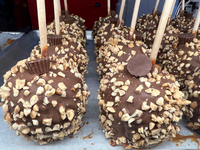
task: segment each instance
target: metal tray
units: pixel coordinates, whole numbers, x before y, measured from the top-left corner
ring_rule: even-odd
[[[98,74],[96,73],[96,69],[97,65],[95,60],[94,47],[94,42],[95,41],[91,40],[91,31],[87,31],[86,35],[88,34],[90,37],[87,41],[86,49],[89,56],[90,60],[88,67],[89,73],[85,75],[85,79],[91,94],[90,98],[88,99],[89,103],[88,102],[86,114],[83,119],[83,127],[79,131],[74,137],[65,137],[63,141],[57,141],[49,143],[50,144],[40,146],[39,144],[32,141],[28,142],[24,140],[22,136],[17,137],[14,130],[10,130],[8,125],[4,122],[3,118],[4,116],[2,108],[0,108],[0,123],[1,127],[0,134],[0,150],[7,150],[14,149],[27,150],[25,149],[34,150],[36,149],[41,150],[48,150],[52,148],[62,150],[60,149],[71,150],[124,150],[123,146],[118,146],[112,147],[109,143],[109,139],[106,139],[103,132],[99,122],[98,121],[99,110],[98,105],[97,95],[97,91],[99,87]],[[10,46],[4,53],[0,53],[0,78],[8,70],[20,60],[28,57],[33,47],[38,44],[39,38],[39,31],[33,31],[28,34],[24,36],[16,43]],[[192,142],[189,137],[186,141],[179,141],[179,143],[170,142],[169,140],[163,142],[157,145],[151,146],[152,149],[197,149],[198,147],[197,142]],[[192,132],[185,126],[187,121],[183,118],[179,123],[181,130],[180,135],[191,135],[191,137],[196,138],[199,142],[200,140],[198,137],[194,137]],[[0,87],[3,83],[1,80]]]
[[[36,31],[29,32],[28,34],[25,34],[19,39],[14,42],[8,47],[4,50],[0,52],[0,85],[4,84],[3,83],[3,78],[2,78],[5,73],[20,60],[27,58],[30,54],[30,53],[34,46],[38,44],[39,40],[39,33],[36,29]]]
[[[8,47],[14,42],[22,36],[23,36],[24,32],[1,32],[0,35],[1,39],[0,37],[0,53],[6,49]]]

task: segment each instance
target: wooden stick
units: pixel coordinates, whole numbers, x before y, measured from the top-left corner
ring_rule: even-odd
[[[58,0],[58,10],[60,18],[62,15],[61,9],[61,5],[60,0]]]
[[[185,15],[184,14],[185,1],[186,0],[182,0],[182,5],[181,16]]]
[[[59,18],[60,20],[59,15],[59,1],[61,0],[57,1],[59,0],[54,0],[54,16],[55,24],[56,34],[59,35],[60,35],[60,23]]]
[[[161,0],[157,0],[152,14],[154,16],[156,15],[158,4],[159,6],[159,1]]]
[[[118,20],[117,25],[117,26],[121,26],[119,25],[121,24],[124,10],[124,8],[126,0],[122,0],[120,11]]]
[[[133,12],[131,25],[130,29],[129,40],[132,40],[133,39],[133,35],[134,33],[137,20],[138,13],[139,9],[140,3],[141,0],[135,0],[134,11]]]
[[[197,36],[197,32],[200,22],[200,8],[199,6],[198,11],[194,25],[192,33],[193,33],[195,37]]]
[[[107,11],[108,15],[111,15],[110,9],[111,11],[110,4],[110,0],[107,0],[107,9],[108,13]]]
[[[152,65],[155,65],[158,52],[158,51],[160,47],[161,42],[163,37],[167,22],[171,9],[168,9],[172,7],[173,1],[174,0],[165,0],[165,2],[162,13],[160,21],[158,27],[156,34],[156,36],[153,44],[152,51],[150,56],[151,62],[152,60]]]
[[[67,0],[64,0],[65,11],[67,12],[68,10]]]
[[[177,0],[173,0],[173,2],[170,14],[168,20],[167,25],[169,25],[171,18],[174,8],[176,1]]]
[[[46,57],[48,52],[47,41],[47,35],[46,20],[45,4],[45,0],[37,0],[37,5],[38,21],[39,25],[40,39],[40,43],[41,53],[43,57]]]

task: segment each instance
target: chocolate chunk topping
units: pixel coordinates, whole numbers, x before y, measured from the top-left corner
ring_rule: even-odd
[[[73,18],[74,17],[68,16],[64,18],[63,17],[63,21],[67,24],[72,24],[77,20]]]
[[[118,18],[112,17],[110,20],[111,25],[112,24],[115,24],[115,26],[118,20]]]
[[[62,10],[61,13],[61,15],[65,15],[65,10]]]
[[[135,36],[135,40],[141,40],[142,42],[142,33],[137,31],[134,32]]]
[[[36,74],[40,75],[46,73],[50,72],[49,71],[50,64],[49,57],[43,57],[45,58],[41,58],[34,60],[26,62],[26,64],[30,73],[32,74]]]
[[[53,45],[57,45],[62,44],[62,37],[63,36],[59,35],[48,34],[47,37],[48,44],[51,46]]]
[[[140,54],[133,56],[129,61],[127,67],[127,71],[128,69],[129,73],[135,76],[139,76],[139,77],[147,75],[150,71],[152,66],[150,59],[146,56],[141,54]]]
[[[7,101],[3,107],[3,110],[5,114],[5,119],[6,123],[10,124],[12,129],[16,130],[17,134],[22,136],[26,139],[33,139],[35,142],[38,141],[42,144],[46,144],[51,141],[55,141],[59,139],[62,139],[69,134],[75,134],[80,127],[82,117],[85,113],[85,110],[89,93],[87,89],[87,85],[83,83],[83,77],[73,66],[61,59],[55,63],[50,65],[49,72],[45,74],[39,75],[34,74],[30,74],[25,64],[30,58],[18,62],[13,68],[10,75],[5,79],[9,82],[5,82],[4,86],[0,87],[0,91],[4,93],[1,97],[2,102]]]
[[[116,24],[118,20],[119,19],[115,17],[116,15],[116,11],[113,11],[112,9],[111,13],[111,17],[110,22],[111,24],[115,24],[116,26]]]
[[[163,141],[177,133],[180,132],[180,128],[177,127],[177,122],[181,119],[182,115],[180,108],[191,103],[188,101],[182,99],[183,93],[179,89],[177,85],[173,76],[169,74],[166,70],[160,70],[157,66],[153,66],[151,71],[145,76],[136,78],[126,71],[117,73],[113,75],[109,74],[100,80],[100,88],[98,92],[99,107],[101,112],[99,119],[105,133],[106,137],[111,138],[111,140],[116,146],[121,144],[126,148],[138,148],[143,145],[147,146],[153,143],[157,143],[162,140]],[[152,142],[147,141],[144,139],[151,139]],[[142,61],[136,68],[141,64],[145,64]],[[194,102],[194,108],[196,105]],[[182,105],[179,108],[179,104]],[[124,146],[125,144],[129,146]],[[139,58],[140,60],[144,59]],[[169,125],[171,126],[169,129]]]
[[[67,16],[69,16],[69,14],[70,16],[69,11],[64,11],[64,15]]]
[[[177,18],[173,19],[170,24],[176,28],[179,29],[180,32],[182,32],[186,33],[193,28],[195,20],[196,19],[192,17],[192,14],[187,14],[189,13],[185,14],[183,15],[185,16],[177,16]]]
[[[115,17],[116,13],[116,11],[112,10],[111,11],[111,16],[114,17]]]
[[[185,18],[190,19],[194,18],[193,17],[193,13],[186,13],[184,14]]]
[[[183,33],[185,34],[180,34],[179,37],[179,44],[185,44],[186,42],[189,43],[193,41],[194,35],[190,33]]]
[[[156,15],[159,16],[161,15],[161,12],[160,11],[156,11]]]

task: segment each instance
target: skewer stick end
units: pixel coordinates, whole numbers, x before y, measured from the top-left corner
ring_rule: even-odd
[[[42,49],[42,57],[47,57],[48,55],[48,46],[46,44]]]
[[[130,29],[130,33],[128,38],[131,42],[133,40],[134,30],[135,29]]]
[[[181,16],[184,16],[184,10],[181,11]]]
[[[109,8],[108,15],[109,17],[111,14],[111,12]]]
[[[170,24],[171,14],[170,15],[167,22],[167,26]]]
[[[152,62],[152,66],[156,64],[156,59],[152,59],[151,62]]]
[[[194,30],[192,34],[196,37],[197,37],[197,30],[195,30],[195,32]]]
[[[154,12],[152,14],[154,18],[156,15],[156,11],[152,11]]]

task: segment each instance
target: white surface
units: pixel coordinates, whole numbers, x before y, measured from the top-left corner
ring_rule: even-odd
[[[8,39],[15,40],[19,39],[24,33],[18,32],[3,32],[1,33],[0,34],[0,50],[1,48],[0,52],[1,52],[7,48],[9,46],[11,45],[4,45],[7,41]]]
[[[92,31],[93,30],[87,30],[86,33],[87,40],[93,40]],[[91,48],[92,48],[92,47],[91,46]],[[86,50],[87,50],[87,49],[86,48]]]
[[[91,93],[91,95],[88,100],[89,102],[87,106],[87,111],[84,117],[83,121],[85,124],[73,138],[65,137],[64,141],[57,141],[49,143],[50,144],[40,146],[38,143],[32,141],[28,142],[20,136],[19,137],[16,135],[14,130],[10,130],[8,125],[4,122],[3,117],[4,117],[2,109],[0,107],[0,124],[1,128],[0,133],[0,150],[47,150],[51,149],[58,150],[85,150],[84,147],[87,150],[125,150],[122,146],[111,147],[109,143],[109,139],[106,139],[103,132],[101,127],[98,121],[99,110],[98,105],[97,95],[97,91],[99,87],[98,74],[96,73],[96,69],[97,65],[95,59],[94,48],[94,44],[92,40],[87,40],[88,44],[90,44],[86,46],[86,49],[90,58],[90,63],[89,61],[88,69],[89,73],[85,75],[86,82]],[[180,144],[177,148],[176,143],[166,141],[160,144],[153,149],[197,149],[198,145],[194,142],[189,139],[184,143]],[[192,135],[192,132],[185,127],[186,120],[182,120],[179,124],[182,129],[180,133],[182,135]],[[92,139],[85,138],[87,139],[80,139],[92,133],[93,130]],[[91,32],[87,32],[87,36],[91,34]]]

